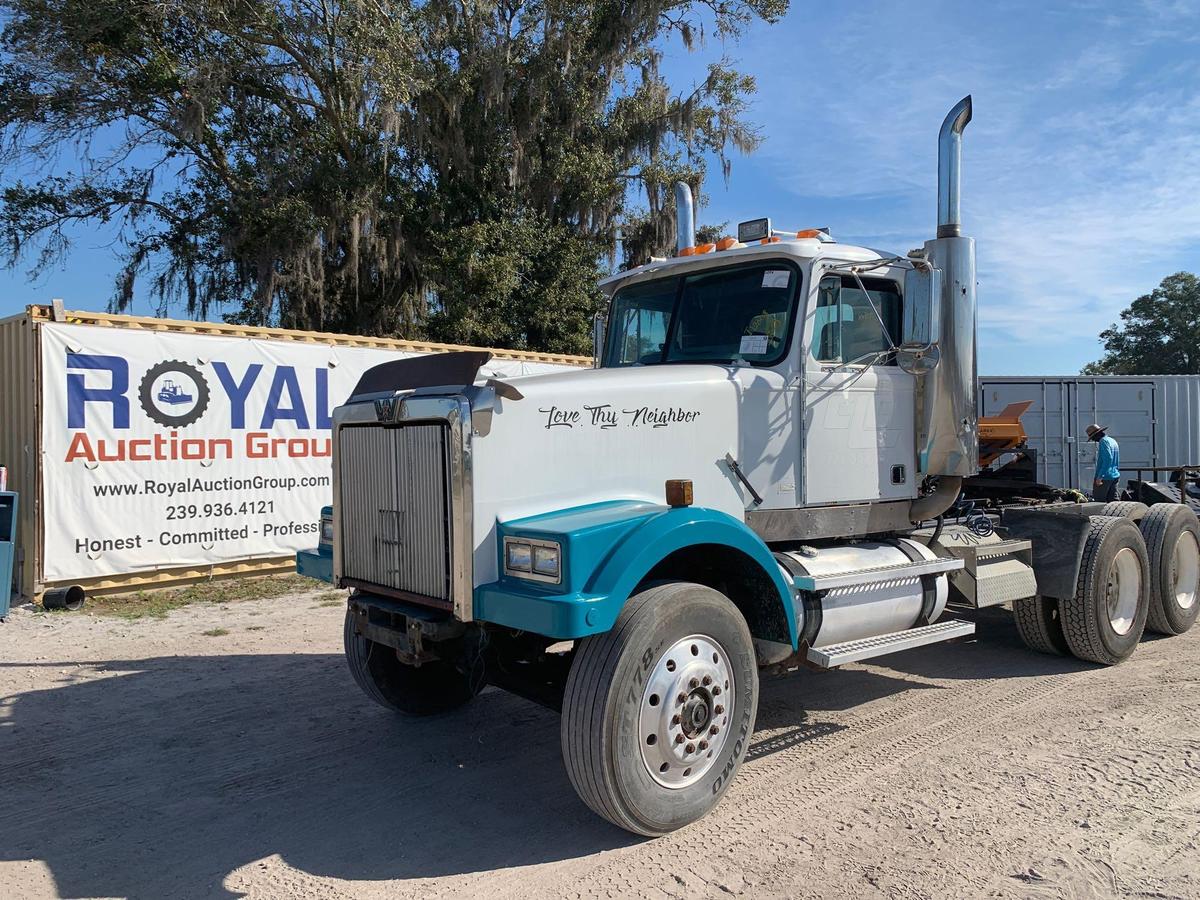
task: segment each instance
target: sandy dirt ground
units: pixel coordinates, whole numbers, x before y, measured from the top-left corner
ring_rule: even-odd
[[[333,898],[637,896],[662,897],[1200,897],[1200,628],[1180,638],[1147,640],[1128,663],[1109,669],[1029,653],[1002,611],[981,616],[978,641],[915,651],[829,673],[808,672],[764,682],[758,728],[746,765],[719,809],[699,823],[658,841],[639,840],[593,817],[575,797],[560,761],[558,716],[494,689],[460,711],[436,720],[401,721],[361,696],[344,667],[340,647],[342,609],[300,597],[183,609],[162,620],[123,621],[80,614],[40,615],[18,610],[0,630],[0,897],[234,897]]]

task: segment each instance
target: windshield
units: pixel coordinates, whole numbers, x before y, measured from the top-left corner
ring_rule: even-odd
[[[799,291],[800,273],[791,263],[776,260],[642,282],[620,290],[613,300],[605,365],[611,367],[685,362],[775,364],[786,354],[795,297]]]

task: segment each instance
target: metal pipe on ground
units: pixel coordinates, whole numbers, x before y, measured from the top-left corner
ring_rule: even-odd
[[[83,607],[85,599],[85,593],[83,588],[77,585],[67,587],[51,589],[44,592],[42,596],[42,604],[45,609],[76,611]]]

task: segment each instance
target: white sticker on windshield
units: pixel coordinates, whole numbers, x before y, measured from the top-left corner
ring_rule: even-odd
[[[745,335],[740,338],[739,355],[762,355],[768,353],[768,343],[769,339],[767,335]]]
[[[780,288],[785,289],[788,287],[790,279],[790,271],[786,270],[768,270],[764,272],[762,283],[762,288]]]

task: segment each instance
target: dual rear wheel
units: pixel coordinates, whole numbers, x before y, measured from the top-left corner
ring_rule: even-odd
[[[1103,512],[1113,514],[1093,517],[1085,542],[1074,595],[1064,598],[1035,597],[1014,602],[1014,617],[1019,633],[1027,645],[1041,652],[1074,656],[1110,666],[1132,654],[1145,629],[1166,634],[1179,634],[1191,627],[1200,611],[1200,521],[1186,505],[1159,503],[1148,509],[1140,503],[1109,504]]]
[[[1200,522],[1187,506],[1180,504],[1155,504],[1140,523],[1150,557],[1150,599],[1147,624],[1149,630],[1168,635],[1182,634],[1194,624],[1200,609]]]

